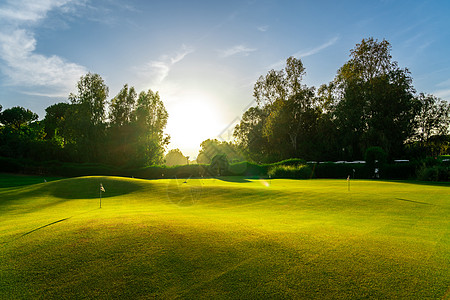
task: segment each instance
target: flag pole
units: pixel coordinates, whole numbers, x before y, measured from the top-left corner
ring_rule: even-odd
[[[100,199],[100,207],[98,208],[101,208],[101,196],[102,192],[101,187],[101,183],[100,185],[99,191]]]

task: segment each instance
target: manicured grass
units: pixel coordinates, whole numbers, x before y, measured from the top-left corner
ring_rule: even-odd
[[[233,298],[309,298],[440,299],[449,297],[450,271],[450,187],[446,184],[437,185],[374,181],[352,181],[349,192],[346,180],[251,180],[239,178],[177,180],[143,180],[112,177],[82,177],[18,187],[4,187],[0,189],[0,298],[186,298],[190,299]],[[106,188],[99,210],[99,183]]]

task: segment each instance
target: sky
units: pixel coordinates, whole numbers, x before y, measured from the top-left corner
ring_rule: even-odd
[[[166,132],[172,137],[168,149],[178,148],[192,158],[196,157],[202,141],[209,138],[230,140],[234,126],[248,107],[254,105],[253,86],[259,77],[272,69],[278,70],[284,68],[287,57],[294,56],[301,59],[306,69],[304,84],[317,87],[333,80],[337,71],[349,58],[349,51],[364,38],[387,39],[392,45],[391,54],[400,67],[409,69],[417,92],[430,93],[444,100],[450,101],[450,0],[419,1],[409,0],[335,1],[310,0],[300,1],[254,0],[201,1],[91,0],[0,0],[0,103],[4,109],[16,106],[23,106],[38,114],[41,120],[45,117],[45,108],[59,102],[67,102],[69,93],[76,93],[76,84],[80,77],[88,72],[100,74],[109,88],[109,99],[113,98],[126,83],[138,91],[157,90],[169,114]]]

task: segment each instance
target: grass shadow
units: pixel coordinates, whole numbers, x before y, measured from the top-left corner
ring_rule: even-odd
[[[106,198],[124,195],[134,192],[142,188],[142,186],[136,183],[129,181],[105,177],[81,177],[67,180],[63,180],[57,183],[53,184],[49,188],[49,193],[53,196],[64,199],[92,199],[99,198],[100,194],[102,198]],[[100,183],[104,188],[105,192],[100,192]]]
[[[247,183],[248,183],[252,182],[251,181],[242,176],[224,176],[220,177],[217,177],[216,179],[227,182]]]

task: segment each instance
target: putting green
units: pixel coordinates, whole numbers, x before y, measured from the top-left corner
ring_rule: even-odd
[[[114,177],[82,177],[23,186],[3,185],[0,191],[0,298],[177,298],[364,298],[447,299],[450,295],[450,228],[449,224],[450,202],[450,186],[376,181],[352,181],[349,192],[346,180],[250,180],[242,178],[145,180]],[[107,189],[102,195],[102,209],[99,208],[100,182]]]

